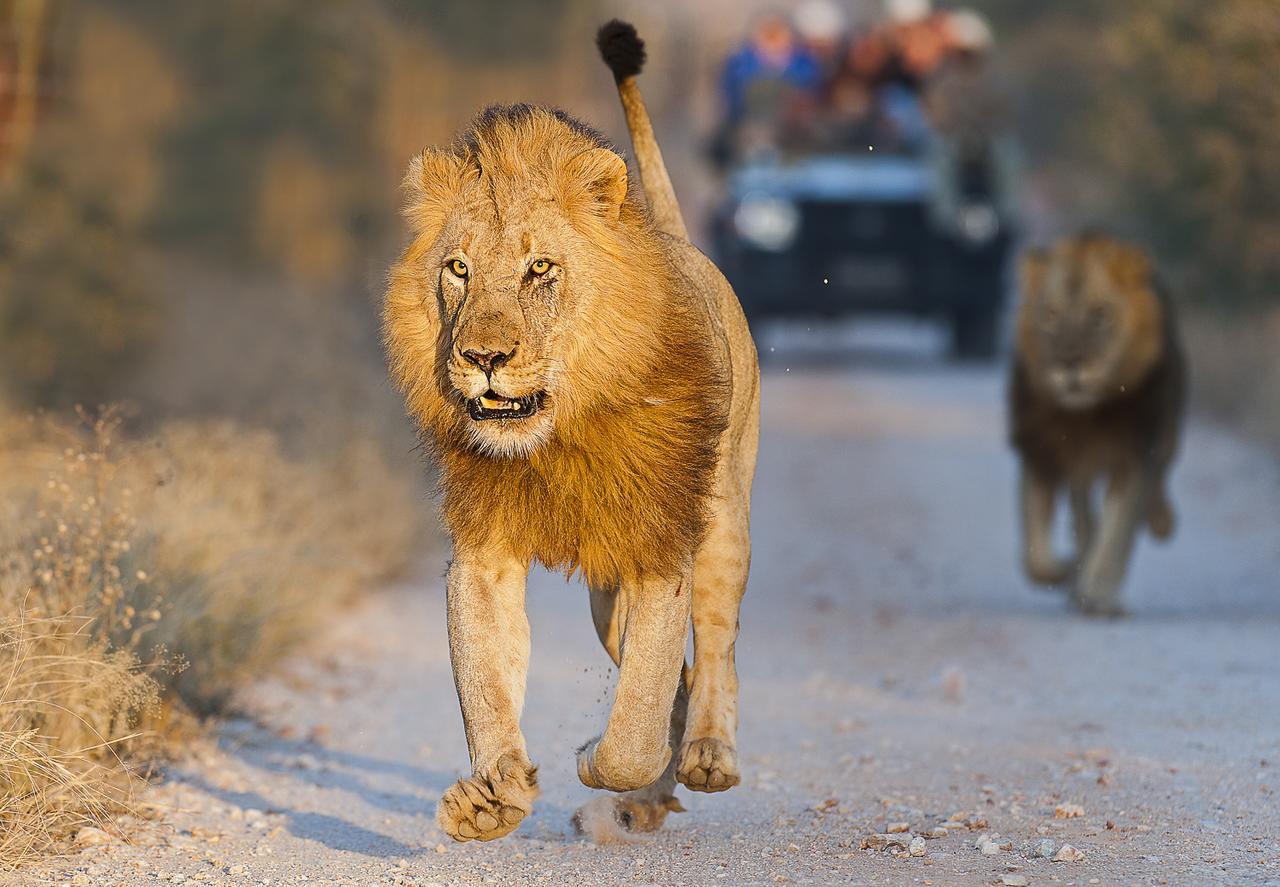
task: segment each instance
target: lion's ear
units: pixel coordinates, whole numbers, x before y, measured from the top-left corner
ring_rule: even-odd
[[[1042,249],[1033,249],[1024,254],[1020,263],[1019,273],[1020,291],[1025,297],[1039,292],[1042,288],[1049,264],[1049,259],[1046,251]]]
[[[1149,286],[1153,271],[1151,260],[1144,250],[1130,244],[1118,243],[1113,246],[1109,259],[1109,270],[1112,277],[1122,288],[1134,290],[1142,289]]]
[[[416,235],[434,236],[441,228],[449,211],[458,200],[466,178],[466,165],[463,159],[453,154],[428,148],[412,159],[402,186],[406,194],[402,212],[410,227]]]
[[[564,170],[564,182],[576,191],[584,188],[595,209],[611,219],[617,219],[626,196],[628,182],[626,164],[619,155],[610,149],[601,147],[588,150],[577,155],[569,161]]]

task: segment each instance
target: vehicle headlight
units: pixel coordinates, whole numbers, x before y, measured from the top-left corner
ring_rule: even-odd
[[[985,244],[996,236],[999,230],[999,219],[993,208],[985,204],[971,204],[961,208],[958,220],[960,232],[969,241],[976,244]]]
[[[800,215],[796,205],[783,199],[764,197],[747,197],[740,203],[733,216],[735,228],[742,237],[755,246],[768,251],[781,251],[787,249],[794,241],[800,225]]]

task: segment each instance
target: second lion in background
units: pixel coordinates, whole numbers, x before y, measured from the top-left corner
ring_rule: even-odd
[[[1177,451],[1185,403],[1186,369],[1172,302],[1159,287],[1150,257],[1138,247],[1103,236],[1086,235],[1065,239],[1024,259],[1009,395],[1012,443],[1021,460],[1021,514],[1024,564],[1029,578],[1039,584],[1067,588],[1076,607],[1089,615],[1116,616],[1124,613],[1118,597],[1138,531],[1145,526],[1160,540],[1172,536],[1175,515],[1167,493],[1166,478]],[[1052,525],[1058,498],[1064,492],[1069,496],[1076,551],[1069,559],[1056,556],[1052,542]],[[1101,514],[1095,514],[1096,487],[1103,486]]]

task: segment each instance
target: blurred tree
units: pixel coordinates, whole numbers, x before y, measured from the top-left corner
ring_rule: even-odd
[[[19,78],[25,95],[36,91],[37,104],[5,122],[20,122],[21,136],[8,144],[25,148],[9,155],[11,172],[0,196],[0,328],[0,387],[17,401],[44,406],[98,401],[111,397],[119,383],[148,358],[158,327],[159,305],[142,274],[138,223],[148,208],[153,157],[137,147],[158,127],[173,99],[164,91],[128,94],[129,102],[120,100],[131,77],[149,77],[164,68],[136,33],[91,15],[69,16],[65,4],[22,1],[0,7],[4,15],[28,14],[18,47],[24,65],[42,72],[37,79]],[[39,48],[38,65],[28,53],[33,45]],[[97,73],[92,79],[74,76],[88,69]]]
[[[545,60],[561,50],[560,24],[576,0],[541,0],[535,3],[511,0],[388,0],[388,5],[398,17],[421,26],[429,32],[433,43],[462,63],[487,63],[536,60]]]
[[[1116,3],[1103,0],[981,0],[975,4],[997,21],[1010,61],[1023,81],[1023,126],[1033,158],[1049,179],[1059,183],[1054,196],[1073,223],[1100,223],[1149,242],[1178,277],[1187,296],[1206,303],[1231,304],[1280,299],[1280,96],[1274,82],[1280,69],[1280,5],[1271,0],[1145,0],[1141,3]]]
[[[119,6],[145,25],[178,63],[189,90],[188,107],[165,141],[166,199],[157,206],[151,227],[159,243],[231,259],[311,271],[304,246],[310,233],[328,254],[316,257],[330,280],[350,270],[349,255],[369,230],[374,213],[364,185],[370,172],[371,135],[379,65],[366,7],[337,0],[234,0],[213,4],[173,4],[159,0],[120,0]]]
[[[136,238],[117,215],[107,194],[79,190],[52,160],[29,164],[20,181],[0,198],[0,218],[21,219],[23,224],[0,226],[0,384],[17,401],[43,406],[101,402],[110,397],[116,384],[146,359],[157,328],[158,307],[138,272]]]

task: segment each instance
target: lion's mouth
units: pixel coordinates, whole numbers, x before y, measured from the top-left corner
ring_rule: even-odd
[[[519,419],[531,417],[542,406],[544,392],[537,392],[515,399],[502,397],[490,389],[479,396],[466,401],[468,412],[472,419],[478,421],[501,419]]]

